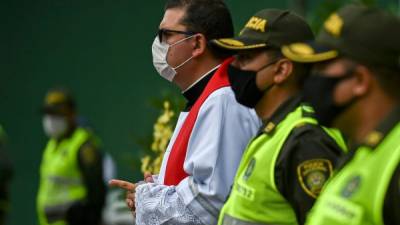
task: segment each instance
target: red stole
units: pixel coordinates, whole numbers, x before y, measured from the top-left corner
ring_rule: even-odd
[[[164,185],[178,185],[182,180],[188,176],[183,168],[187,150],[188,143],[201,106],[212,93],[217,90],[224,87],[230,86],[227,72],[229,64],[233,61],[233,58],[229,58],[223,62],[223,63],[210,80],[202,93],[195,103],[192,107],[181,128],[171,150],[167,163],[164,181]]]

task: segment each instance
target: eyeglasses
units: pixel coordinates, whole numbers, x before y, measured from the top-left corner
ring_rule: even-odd
[[[188,36],[196,34],[194,33],[196,32],[184,31],[175,30],[165,29],[159,29],[157,33],[157,35],[159,39],[160,42],[163,42],[163,37],[167,37],[172,33],[183,34]]]

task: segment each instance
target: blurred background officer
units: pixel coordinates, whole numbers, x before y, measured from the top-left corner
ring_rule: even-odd
[[[37,203],[40,225],[46,225],[50,224],[61,225],[96,225],[100,223],[102,209],[105,199],[105,185],[103,181],[103,165],[102,157],[96,137],[86,128],[79,127],[77,124],[77,117],[75,103],[71,95],[65,89],[52,89],[46,95],[43,108],[43,127],[46,134],[50,139],[44,151],[40,171],[40,185],[37,199]]]
[[[303,101],[301,93],[302,82],[309,72],[309,66],[293,62],[282,56],[280,49],[282,45],[312,39],[313,33],[304,19],[288,11],[272,9],[266,9],[260,11],[250,18],[238,37],[230,39],[220,39],[213,41],[218,47],[239,51],[236,59],[228,69],[229,78],[236,97],[239,102],[247,106],[255,109],[259,117],[263,119],[264,124],[258,135],[247,147],[239,167],[230,196],[221,211],[219,224],[227,225],[248,224],[303,224],[306,216],[327,179],[331,176],[333,168],[345,145],[340,135],[335,134],[330,130],[326,130],[319,126],[313,115],[313,109]]]
[[[335,225],[400,224],[400,169],[399,165],[400,157],[400,48],[400,19],[383,11],[359,5],[348,5],[329,17],[315,42],[311,43],[295,44],[285,48],[285,55],[299,62],[319,62],[313,70],[313,74],[305,84],[305,95],[315,106],[317,114],[323,123],[337,127],[347,136],[354,147],[345,160],[345,164],[326,186],[307,219],[307,224],[316,225],[324,224]]]
[[[0,225],[1,225],[5,224],[6,218],[6,216],[9,210],[9,187],[13,173],[13,171],[11,163],[8,158],[5,151],[6,149],[5,144],[6,146],[6,134],[4,130],[0,124]]]

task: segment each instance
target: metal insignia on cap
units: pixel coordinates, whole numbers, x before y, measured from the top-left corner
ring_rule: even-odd
[[[325,21],[324,26],[325,30],[334,36],[337,37],[339,37],[341,33],[343,25],[343,21],[341,17],[336,13],[334,13]]]

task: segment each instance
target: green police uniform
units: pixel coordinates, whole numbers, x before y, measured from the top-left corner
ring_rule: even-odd
[[[261,134],[251,142],[245,152],[237,172],[230,196],[220,212],[219,225],[233,224],[238,225],[267,224],[298,224],[305,216],[306,210],[310,208],[315,198],[319,193],[325,181],[331,176],[333,165],[342,152],[337,144],[344,148],[344,143],[337,131],[323,129],[317,125],[317,121],[312,116],[312,108],[301,103],[301,97],[297,96],[282,104],[272,117],[266,122]]]
[[[400,135],[400,111],[397,107],[383,122],[378,128],[367,135],[364,142],[350,153],[348,158],[335,176],[326,186],[307,219],[307,225],[327,224],[338,225],[400,224],[400,184],[399,180],[400,174],[400,149],[399,145]],[[390,97],[398,101],[398,97],[395,93],[395,86],[391,87],[391,84],[399,84],[399,80],[396,76],[400,74],[400,18],[379,9],[355,4],[350,4],[333,13],[324,23],[320,33],[314,42],[298,43],[283,47],[282,51],[285,56],[294,61],[301,62],[322,62],[339,58],[352,60],[361,66],[365,66],[371,72],[379,87],[384,92],[382,99]],[[350,105],[358,101],[357,97],[354,97],[354,102],[347,103]],[[363,127],[359,125],[356,130]],[[323,73],[319,75],[325,77]]]
[[[388,189],[396,169],[399,165],[400,159],[400,110],[396,110],[386,121],[381,127],[373,131],[368,135],[365,142],[352,152],[351,156],[348,160],[345,167],[340,170],[329,183],[313,208],[311,213],[307,221],[308,225],[326,224],[335,225],[361,225],[384,224],[383,210]],[[393,206],[398,210],[400,206]],[[396,187],[400,186],[398,183]]]

